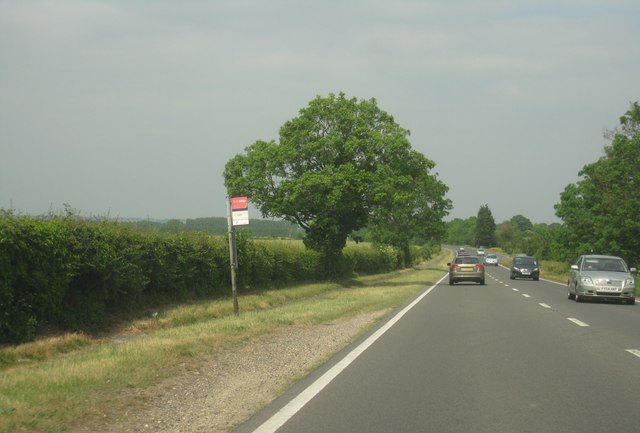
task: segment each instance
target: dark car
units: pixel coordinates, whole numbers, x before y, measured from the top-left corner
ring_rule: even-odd
[[[448,263],[449,269],[449,285],[453,285],[457,282],[466,281],[476,282],[482,285],[485,285],[485,268],[478,256],[457,256],[452,263]]]
[[[516,256],[513,260],[510,272],[510,279],[523,278],[530,278],[536,281],[539,280],[539,275],[540,271],[539,264],[536,258],[532,256]]]

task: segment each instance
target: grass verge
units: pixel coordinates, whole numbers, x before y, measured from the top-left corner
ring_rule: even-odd
[[[198,361],[213,353],[250,339],[257,338],[287,326],[325,323],[336,319],[400,306],[426,286],[431,285],[447,271],[446,264],[451,255],[445,249],[439,256],[413,269],[386,274],[358,277],[346,282],[307,285],[240,296],[240,316],[234,318],[230,299],[179,306],[159,313],[154,317],[132,323],[117,334],[98,339],[75,334],[58,337],[0,350],[0,432],[64,432],[76,420],[99,414],[106,406],[116,410],[128,404],[125,390],[144,388],[173,373],[179,364]]]

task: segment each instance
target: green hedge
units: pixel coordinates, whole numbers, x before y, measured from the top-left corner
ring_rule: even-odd
[[[2,218],[0,222],[0,341],[22,341],[32,338],[38,322],[38,318],[47,317],[54,321],[60,321],[63,315],[62,303],[72,277],[69,262],[71,254],[66,245],[66,228],[51,221],[39,221],[26,219]]]
[[[116,319],[142,313],[166,304],[230,295],[229,252],[227,240],[221,237],[212,237],[203,233],[188,233],[172,234],[137,230],[123,224],[107,221],[88,221],[74,217],[43,219],[17,217],[7,213],[0,213],[0,343],[15,343],[30,340],[39,332],[48,329],[91,332],[102,330]],[[238,289],[242,291],[279,287],[296,283],[319,280],[335,273],[322,268],[319,255],[304,248],[300,241],[252,241],[247,233],[240,231],[237,240],[239,258]],[[399,261],[397,250],[390,248],[375,249],[369,246],[346,247],[344,254],[344,272],[373,273],[397,269]],[[416,257],[424,253],[416,250]]]
[[[212,239],[203,235],[189,234],[179,235],[143,233],[113,222],[91,222],[70,218],[43,220],[2,215],[0,222],[0,342],[21,342],[33,338],[36,332],[51,327],[56,329],[94,331],[103,329],[112,319],[139,312],[158,304],[224,295],[229,279],[227,242],[223,239]]]

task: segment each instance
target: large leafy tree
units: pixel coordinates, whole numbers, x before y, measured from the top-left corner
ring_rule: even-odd
[[[556,214],[564,223],[559,235],[566,248],[574,255],[590,252],[621,255],[635,265],[640,259],[640,174],[640,106],[636,101],[620,119],[621,127],[607,134],[612,139],[611,144],[604,147],[604,156],[595,162],[584,166],[578,174],[582,177],[578,182],[568,185],[561,194],[560,203],[555,205]]]
[[[259,140],[226,163],[224,176],[229,195],[248,195],[265,217],[279,217],[298,225],[305,231],[304,242],[307,247],[321,252],[329,266],[337,265],[347,238],[353,232],[368,225],[370,216],[377,225],[385,220],[385,212],[381,208],[385,201],[405,195],[410,196],[412,203],[419,202],[417,193],[407,193],[409,189],[417,189],[410,181],[415,178],[421,188],[428,187],[424,173],[416,174],[419,167],[427,171],[433,164],[412,150],[407,137],[410,133],[398,125],[390,115],[380,109],[374,99],[362,100],[341,95],[318,96],[299,112],[299,116],[286,122],[280,129],[279,143]],[[435,184],[441,190],[432,193],[434,197],[447,189]],[[439,215],[437,208],[431,215]]]
[[[472,215],[471,217],[464,219],[456,218],[446,223],[446,234],[445,241],[450,244],[455,245],[471,245],[475,243],[475,237],[477,217]]]
[[[430,173],[436,164],[417,151],[410,151],[403,157],[396,157],[391,161],[378,167],[377,181],[374,187],[374,200],[370,216],[369,227],[374,241],[380,244],[393,245],[401,251],[404,264],[411,264],[410,243],[414,239],[441,241],[445,233],[445,224],[443,220],[451,208],[451,201],[444,197],[449,188]]]
[[[496,226],[495,235],[496,246],[501,248],[508,253],[514,253],[518,248],[521,233],[517,224],[512,219],[501,223]]]
[[[533,230],[533,225],[531,221],[527,218],[524,216],[520,214],[514,216],[509,220],[518,227],[519,231],[523,233],[529,230]]]
[[[481,206],[477,214],[476,227],[476,245],[480,247],[480,245],[489,247],[495,245],[495,238],[496,224],[489,207],[486,205]]]

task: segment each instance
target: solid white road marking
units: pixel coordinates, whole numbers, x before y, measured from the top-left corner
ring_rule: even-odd
[[[552,307],[544,303],[540,303],[538,304],[544,308],[550,309]]]
[[[589,325],[584,322],[581,321],[575,318],[568,318],[568,320],[578,325],[579,326],[584,327],[588,327]]]
[[[628,352],[640,358],[640,350],[636,349],[627,349],[627,353]]]
[[[427,295],[440,283],[449,275],[445,274],[442,278],[397,314],[341,360],[275,414],[256,429],[253,433],[272,433],[276,431],[302,408],[325,387],[370,346],[398,321],[411,309]]]

